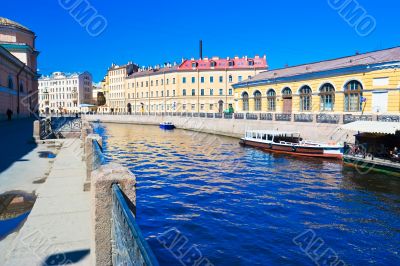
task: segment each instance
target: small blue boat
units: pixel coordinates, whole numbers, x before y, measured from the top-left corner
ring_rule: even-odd
[[[160,128],[164,130],[173,130],[175,127],[173,123],[171,122],[164,122],[160,123]]]

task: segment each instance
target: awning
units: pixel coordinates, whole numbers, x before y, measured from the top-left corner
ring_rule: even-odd
[[[342,125],[341,128],[347,130],[363,133],[389,134],[396,134],[396,131],[400,131],[400,123],[398,122],[390,122],[368,121],[357,121],[348,124]]]
[[[80,104],[79,106],[80,108],[89,107],[95,107],[95,105],[89,104]]]

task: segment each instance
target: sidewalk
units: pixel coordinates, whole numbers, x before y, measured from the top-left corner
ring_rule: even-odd
[[[12,244],[11,251],[7,257],[5,265],[56,265],[65,264],[90,265],[90,211],[89,192],[83,192],[83,181],[86,174],[85,165],[81,160],[82,152],[79,139],[73,140],[58,140],[64,144],[55,159],[54,164],[47,180],[37,191],[38,198],[27,220],[15,239]]]

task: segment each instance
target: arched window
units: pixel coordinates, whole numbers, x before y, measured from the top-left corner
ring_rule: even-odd
[[[268,90],[267,95],[268,107],[268,111],[275,111],[276,109],[276,93],[273,89],[269,89],[271,90]]]
[[[323,111],[332,111],[334,110],[335,94],[335,90],[332,84],[328,83],[325,84],[320,87],[320,110]]]
[[[345,85],[344,92],[345,96],[344,107],[344,111],[349,112],[357,112],[362,110],[362,94],[363,88],[360,82],[356,81],[350,81]]]
[[[210,64],[211,67],[216,67],[216,62],[215,61],[211,61]]]
[[[11,76],[9,76],[8,79],[8,88],[10,89],[14,89],[14,85],[13,80]]]
[[[262,95],[260,91],[256,91],[255,93],[254,91],[254,110],[257,111],[261,111],[262,107]]]
[[[282,92],[282,97],[285,98],[291,98],[292,96],[292,92],[290,88],[287,87],[283,89]]]
[[[242,95],[243,107],[243,111],[249,111],[249,96],[247,92],[243,92]]]
[[[300,92],[300,111],[311,111],[312,95],[312,91],[310,87],[308,86],[304,86],[300,89],[299,94]]]

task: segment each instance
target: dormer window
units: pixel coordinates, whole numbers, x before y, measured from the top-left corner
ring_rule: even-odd
[[[192,64],[192,68],[196,68],[197,66],[197,62],[192,62],[191,66]]]
[[[229,67],[233,67],[234,65],[234,61],[229,61],[228,64]]]
[[[254,66],[254,61],[252,60],[248,60],[248,65],[250,66]]]
[[[216,67],[216,62],[215,61],[211,61],[210,66],[212,67]]]

